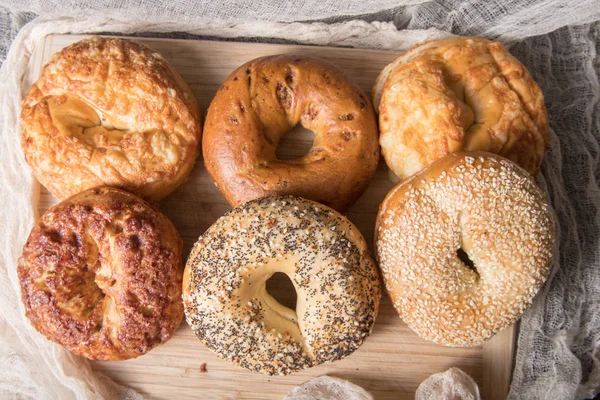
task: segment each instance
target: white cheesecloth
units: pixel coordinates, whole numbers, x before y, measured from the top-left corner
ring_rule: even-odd
[[[526,65],[544,92],[550,120],[550,148],[545,157],[538,183],[546,191],[556,213],[559,237],[558,256],[548,281],[521,320],[513,376],[509,399],[590,399],[600,391],[600,166],[600,56],[600,1],[455,1],[353,1],[315,0],[270,2],[190,0],[150,0],[6,1],[0,1],[0,59],[3,63],[0,73],[0,205],[0,398],[38,399],[139,398],[138,394],[92,372],[88,362],[49,342],[32,328],[25,318],[20,300],[15,266],[23,245],[35,221],[38,186],[21,152],[18,123],[24,76],[33,48],[44,36],[54,33],[89,33],[106,32],[174,37],[229,38],[243,40],[405,50],[414,44],[449,34],[475,35],[502,41],[516,57]]]

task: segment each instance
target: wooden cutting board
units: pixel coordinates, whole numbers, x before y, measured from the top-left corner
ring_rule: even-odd
[[[419,384],[432,374],[457,366],[472,376],[479,385],[484,399],[505,399],[510,381],[515,331],[514,326],[504,330],[483,346],[472,348],[447,348],[422,340],[402,322],[384,293],[380,312],[373,333],[359,350],[345,359],[287,376],[271,377],[247,371],[220,359],[203,346],[184,321],[170,342],[137,359],[119,362],[93,362],[93,368],[151,398],[252,399],[280,399],[294,387],[314,377],[326,374],[350,380],[371,392],[376,399],[412,399]],[[340,68],[369,94],[380,70],[398,56],[398,52],[389,51],[269,44],[138,38],[137,40],[160,52],[177,70],[195,93],[204,114],[219,86],[232,71],[246,61],[261,56],[288,53],[318,56],[328,60]],[[230,208],[210,178],[199,159],[190,177],[178,190],[161,202],[160,207],[171,219],[183,237],[186,258],[193,243],[212,223]],[[382,159],[376,175],[365,193],[349,211],[348,216],[364,234],[368,242],[372,243],[375,218],[379,204],[394,184],[388,180],[388,171]],[[47,37],[37,48],[31,60],[27,79],[29,84],[37,79],[42,67],[54,52],[84,36],[58,35]],[[297,127],[283,138],[278,151],[281,159],[296,158],[306,153],[312,144],[312,133]],[[58,201],[42,187],[38,206],[40,214]],[[269,283],[270,292],[283,302],[287,292],[283,280]],[[205,362],[207,372],[201,372],[201,366]]]

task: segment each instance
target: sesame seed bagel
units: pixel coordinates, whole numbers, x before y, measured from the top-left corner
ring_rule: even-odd
[[[49,209],[38,221],[25,244],[17,269],[25,312],[34,327],[49,339],[64,346],[73,353],[95,360],[111,361],[134,358],[169,340],[182,320],[181,282],[183,270],[181,260],[182,241],[173,224],[159,210],[132,194],[118,189],[105,187],[84,191]]]
[[[400,317],[422,338],[448,346],[477,346],[517,320],[530,303],[545,279],[553,261],[554,231],[553,215],[541,191],[526,171],[507,159],[486,152],[454,153],[439,160],[390,191],[381,205],[377,218],[375,238],[376,253],[388,293]]]
[[[250,200],[272,195],[293,195],[314,200],[343,212],[363,193],[376,170],[379,158],[378,130],[374,110],[368,98],[360,87],[346,77],[338,68],[326,61],[315,57],[292,55],[280,55],[257,58],[239,67],[225,81],[212,101],[207,113],[202,143],[205,166],[220,190],[233,207]],[[276,151],[280,139],[297,124],[314,132],[314,144],[306,155],[296,160],[277,160]]]
[[[381,291],[379,274],[362,235],[349,220],[332,209],[312,201],[289,196],[263,198],[246,203],[225,214],[202,235],[194,246],[184,271],[183,294],[186,319],[198,337],[217,355],[247,369],[268,374],[286,374],[326,362],[340,359],[354,352],[370,333],[378,313]],[[281,305],[266,291],[266,281],[277,272],[287,273],[297,292],[296,311]]]

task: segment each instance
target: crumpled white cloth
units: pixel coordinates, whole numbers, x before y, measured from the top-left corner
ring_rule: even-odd
[[[114,32],[118,33],[153,32],[168,36],[174,31],[215,38],[271,38],[309,44],[404,50],[419,42],[444,35],[443,30],[458,34],[479,35],[504,41],[510,49],[529,69],[544,91],[550,118],[551,147],[546,156],[538,182],[548,193],[557,216],[560,243],[556,262],[548,282],[522,319],[510,399],[592,398],[600,388],[600,312],[600,191],[598,186],[600,149],[600,85],[598,79],[600,24],[591,22],[600,20],[600,5],[594,0],[574,2],[552,0],[541,2],[514,0],[509,3],[482,1],[461,2],[454,0],[423,2],[413,0],[411,6],[386,10],[397,2],[306,0],[298,10],[292,1],[258,3],[240,0],[228,2],[177,0],[167,3],[157,0],[138,0],[130,2],[115,0],[77,1],[3,1],[15,10],[53,13],[24,26],[14,40],[0,72],[0,292],[0,398],[136,398],[136,394],[92,373],[89,363],[50,343],[33,330],[24,318],[19,296],[15,267],[21,248],[34,222],[38,188],[19,148],[18,116],[23,87],[23,78],[33,47],[45,35],[53,33]],[[7,10],[0,9],[0,31],[9,32],[0,42],[0,51],[7,48],[13,32],[33,15],[19,13],[6,16]],[[328,22],[346,19],[348,15],[359,15],[370,20],[385,18],[408,30],[398,30],[392,22],[368,22],[356,20],[336,23],[283,23],[278,21],[313,20],[328,18]],[[77,11],[88,6],[93,12]]]
[[[475,381],[470,376],[460,369],[452,367],[445,372],[434,374],[420,384],[415,394],[415,400],[481,400],[479,389]]]
[[[321,376],[312,379],[293,389],[285,396],[284,400],[369,400],[373,400],[373,396],[368,392],[362,388],[346,380],[328,376]]]

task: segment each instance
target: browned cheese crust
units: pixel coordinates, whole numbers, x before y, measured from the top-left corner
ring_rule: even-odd
[[[479,150],[486,151],[501,155],[517,163],[534,176],[538,173],[548,142],[548,121],[542,92],[524,66],[499,43],[477,38],[455,37],[425,43],[415,47],[402,55],[381,72],[374,87],[374,105],[379,112],[380,140],[383,155],[390,169],[402,180],[419,171],[437,159],[453,152]]]
[[[282,55],[259,58],[246,63],[233,72],[222,85],[211,104],[206,117],[203,141],[203,155],[206,168],[232,207],[253,199],[271,195],[294,195],[317,201],[343,212],[363,193],[376,169],[379,158],[378,133],[374,111],[363,91],[334,66],[321,59],[303,56]],[[315,133],[314,143],[308,154],[298,160],[284,161],[276,160],[276,151],[280,138],[298,123]]]
[[[437,161],[392,190],[380,206],[375,235],[376,253],[388,293],[401,318],[421,337],[448,346],[475,346],[484,342],[497,332],[515,322],[529,305],[546,278],[552,264],[555,239],[553,215],[541,191],[527,172],[507,159],[485,152],[454,153]],[[460,257],[459,248],[466,253],[475,267],[470,268],[466,259]]]
[[[41,217],[32,231],[24,248],[18,267],[22,298],[27,316],[35,328],[49,339],[64,346],[74,353],[95,360],[121,360],[140,356],[170,338],[181,322],[183,311],[181,296],[182,271],[181,256],[182,241],[171,222],[162,213],[134,195],[111,187],[88,190],[70,198],[50,209]]]
[[[38,81],[33,85],[23,101],[21,115],[22,147],[27,161],[39,181],[56,197],[63,199],[89,188],[105,186],[119,187],[152,200],[160,200],[182,183],[191,170],[200,151],[201,129],[198,106],[192,93],[176,71],[159,54],[140,44],[126,39],[93,37],[73,44],[56,53],[44,67]]]
[[[356,351],[371,331],[378,313],[381,291],[379,272],[362,235],[349,220],[332,209],[315,202],[290,196],[276,196],[248,202],[225,214],[201,236],[193,248],[184,272],[183,295],[186,319],[199,338],[217,355],[247,369],[268,374],[286,374],[326,362],[338,360]],[[266,281],[277,272],[288,274],[297,294],[296,311],[281,305],[266,290]]]

